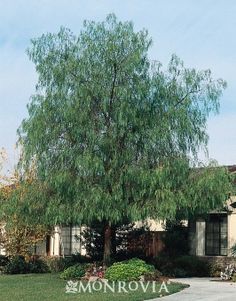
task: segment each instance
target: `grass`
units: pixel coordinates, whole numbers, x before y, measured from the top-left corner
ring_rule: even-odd
[[[88,301],[137,301],[145,300],[153,298],[160,297],[157,286],[157,293],[153,293],[151,285],[145,294],[141,289],[141,286],[136,292],[120,293],[113,293],[111,292],[107,293],[99,292],[87,293],[66,293],[65,287],[67,282],[61,279],[60,279],[58,274],[27,274],[25,275],[0,275],[0,300],[9,301],[42,301],[40,300],[49,301],[65,301],[69,300],[73,301],[77,300]],[[178,283],[172,283],[167,286],[170,294],[171,294],[179,291],[188,286]],[[162,291],[161,295],[163,296],[167,294],[163,291]]]

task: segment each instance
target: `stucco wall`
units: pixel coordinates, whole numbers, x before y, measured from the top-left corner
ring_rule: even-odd
[[[147,219],[147,220],[143,222],[144,221],[141,221],[135,222],[135,226],[136,228],[140,228],[146,225],[149,229],[151,231],[165,231],[165,223],[162,221],[158,221],[151,219]]]
[[[232,214],[228,215],[228,242],[229,256],[230,254],[230,250],[232,247],[232,246],[236,244],[236,213],[235,210]]]
[[[205,254],[205,239],[206,223],[205,221],[201,219],[196,222],[196,255],[199,256],[204,256]]]

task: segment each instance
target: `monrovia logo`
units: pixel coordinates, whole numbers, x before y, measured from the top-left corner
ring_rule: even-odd
[[[149,281],[145,282],[141,281],[134,281],[128,282],[120,281],[116,282],[112,281],[111,282],[106,280],[101,281],[90,281],[86,282],[78,281],[68,281],[66,285],[66,293],[92,293],[96,292],[111,293],[109,292],[116,293],[125,293],[134,292],[138,290],[142,290],[145,294],[149,290],[154,293],[160,293],[164,291],[165,293],[169,293],[168,287],[166,286],[170,283],[163,281],[162,283],[155,281]]]

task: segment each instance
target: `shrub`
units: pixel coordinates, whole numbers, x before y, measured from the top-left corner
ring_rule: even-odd
[[[210,262],[209,276],[212,277],[219,277],[221,276],[222,266],[218,263],[212,262],[211,264]]]
[[[30,264],[27,262],[25,260],[23,256],[16,256],[12,257],[5,267],[5,273],[8,274],[22,274],[29,273],[30,269]]]
[[[169,257],[170,256],[165,256],[161,255],[161,256],[156,257],[153,259],[153,263],[156,269],[158,269],[163,275],[167,276],[174,277],[173,270],[174,269],[173,258]]]
[[[162,256],[158,256],[158,257],[154,259],[154,264],[157,269],[163,273],[163,275],[171,277],[202,277],[209,276],[209,269],[210,269],[209,265],[205,262],[201,261],[198,257],[194,256],[182,256],[174,258],[172,257]]]
[[[195,256],[181,256],[175,260],[175,266],[178,268],[186,271],[186,277],[194,277],[192,276],[198,277],[202,277],[209,276],[209,267],[208,263],[204,262],[197,257]]]
[[[232,281],[235,282],[236,282],[236,272],[232,277]]]
[[[44,260],[49,269],[50,272],[55,273],[61,272],[65,270],[67,268],[73,265],[74,263],[72,259],[71,261],[71,258],[53,257],[45,257]]]
[[[189,276],[188,272],[185,270],[186,269],[176,267],[176,269],[175,267],[172,271],[173,277],[180,278],[184,278]]]
[[[71,257],[67,258],[65,258],[69,264],[70,262],[74,264],[79,263],[91,263],[91,261],[92,261],[90,257],[82,255],[79,253],[75,254],[72,254]]]
[[[38,258],[34,258],[30,261],[26,261],[24,257],[19,255],[11,258],[5,266],[3,272],[7,274],[17,274],[36,273],[45,273],[49,272],[49,268],[45,261],[42,259]]]
[[[29,272],[32,273],[46,273],[50,272],[49,268],[47,264],[44,260],[40,258],[36,258],[29,262]]]
[[[139,280],[140,276],[146,272],[148,271],[138,268],[134,267],[136,266],[131,266],[128,264],[124,263],[122,264],[115,265],[117,264],[115,264],[109,268],[108,269],[105,274],[105,278],[112,281],[119,281],[117,280],[124,281]]]
[[[91,259],[85,256],[78,254],[71,255],[73,256],[62,258],[64,257],[46,257],[42,258],[42,260],[48,267],[49,272],[55,273],[62,272],[67,268],[74,265],[78,263],[88,263],[92,260]]]
[[[80,279],[80,278],[85,276],[87,266],[84,264],[78,264],[71,266],[66,269],[61,273],[60,278],[67,280],[74,279]]]
[[[155,268],[151,265],[146,264],[143,260],[137,259],[131,259],[131,260],[120,262],[115,263],[110,267],[107,270],[105,274],[105,278],[112,281],[126,281],[139,280],[141,276],[148,272],[154,272]]]
[[[150,271],[143,274],[143,280],[146,281],[154,281],[159,280],[162,275],[162,273],[160,271],[156,270],[154,271]]]
[[[5,272],[5,268],[6,266],[9,262],[9,261],[8,257],[4,256],[5,255],[0,255],[0,273],[4,273]]]
[[[0,267],[3,267],[7,265],[9,261],[8,257],[4,255],[0,255]]]

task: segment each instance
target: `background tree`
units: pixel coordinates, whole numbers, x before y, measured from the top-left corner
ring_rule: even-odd
[[[0,218],[2,222],[2,227],[0,233],[0,245],[6,252],[6,254],[12,256],[17,255],[21,255],[25,257],[28,257],[36,254],[36,249],[37,243],[43,242],[48,234],[50,234],[51,227],[43,223],[40,217],[44,212],[45,208],[42,207],[42,203],[37,201],[42,198],[42,193],[40,196],[40,189],[39,184],[25,183],[20,181],[13,183],[7,188],[7,196],[1,198]],[[34,194],[37,188],[38,197]],[[33,190],[33,196],[31,193]]]
[[[0,244],[1,248],[4,248],[6,254],[11,256],[20,255],[26,257],[34,254],[36,245],[38,242],[42,242],[50,231],[50,228],[44,224],[40,224],[40,215],[44,214],[45,207],[42,207],[42,203],[36,201],[43,198],[42,193],[46,192],[44,190],[38,181],[37,184],[35,179],[32,167],[24,176],[23,180],[17,171],[13,170],[12,174],[5,174],[1,169],[0,184]],[[0,168],[3,166],[7,159],[6,152],[2,150],[0,153]],[[37,194],[35,194],[36,188],[37,190]]]
[[[180,209],[186,213],[207,211],[214,207],[222,204],[229,189],[229,180],[225,169],[209,168],[193,173],[192,168],[198,163],[197,155],[200,148],[207,145],[206,121],[210,112],[217,112],[219,107],[219,98],[227,84],[222,80],[213,80],[210,71],[198,71],[184,67],[183,62],[173,55],[166,71],[162,70],[161,64],[152,62],[148,57],[148,51],[152,42],[146,29],[135,33],[132,22],[119,22],[114,15],[109,15],[104,22],[85,22],[82,30],[77,37],[68,29],[62,28],[58,34],[46,34],[37,39],[32,40],[32,45],[28,52],[30,58],[35,65],[39,77],[35,92],[28,107],[29,117],[23,121],[19,133],[24,153],[21,168],[26,169],[31,165],[32,160],[36,160],[37,178],[46,183],[52,192],[47,200],[44,218],[46,223],[84,223],[89,224],[95,221],[106,221],[104,245],[104,261],[109,262],[111,247],[111,226],[125,219],[133,221],[149,217],[156,219],[174,218],[176,211]]]

